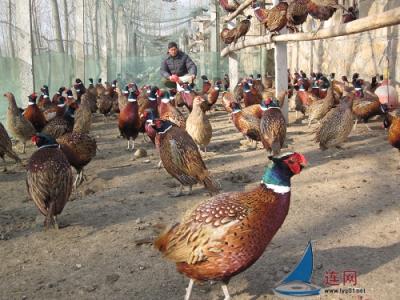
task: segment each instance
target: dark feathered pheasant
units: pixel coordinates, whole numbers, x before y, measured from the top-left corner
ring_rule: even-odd
[[[203,184],[210,192],[217,193],[220,189],[210,176],[210,174],[205,165],[201,157],[198,147],[191,137],[187,132],[168,121],[156,119],[153,126],[157,132],[156,143],[159,143],[159,152],[162,163],[164,167],[170,175],[177,179],[181,184],[180,191],[173,196],[182,196],[183,186],[189,186],[189,194],[191,193],[193,184],[199,183]]]
[[[118,125],[119,130],[121,135],[128,140],[128,146],[127,150],[130,150],[130,141],[132,138],[132,151],[136,145],[134,143],[136,139],[143,124],[141,122],[139,115],[139,109],[137,101],[137,95],[135,91],[131,91],[128,98],[128,103],[119,114]]]
[[[239,7],[240,3],[236,0],[219,0],[220,5],[226,12],[231,13],[235,11]]]
[[[0,156],[4,162],[5,163],[6,163],[5,159],[5,155],[15,160],[17,163],[21,161],[17,154],[13,151],[12,147],[12,143],[10,137],[9,137],[5,128],[1,122],[0,123]],[[5,165],[3,170],[5,171],[7,170],[6,165]]]
[[[261,106],[264,111],[260,122],[261,140],[264,148],[275,156],[279,154],[285,140],[287,127],[285,119],[282,113],[278,104],[271,99],[267,99]]]
[[[163,253],[166,258],[176,263],[177,270],[191,279],[185,299],[189,299],[194,279],[198,281],[217,280],[224,282],[222,288],[226,299],[230,299],[226,284],[231,278],[247,269],[261,256],[272,239],[283,223],[288,213],[290,203],[291,177],[300,173],[306,162],[304,156],[298,153],[288,153],[278,157],[271,157],[272,163],[266,169],[260,185],[250,191],[242,192],[233,192],[220,194],[196,206],[182,221],[160,236],[155,242],[155,247]]]
[[[64,134],[73,130],[75,114],[75,110],[78,106],[72,101],[71,105],[67,106],[63,114],[62,115],[63,110],[62,108],[58,111],[58,115],[55,117],[43,128],[42,133],[56,139]],[[58,106],[65,106],[64,105],[64,97],[60,97]]]
[[[236,128],[245,136],[257,142],[261,140],[260,123],[260,119],[255,116],[255,115],[248,113],[242,111],[238,103],[232,102],[231,105],[232,110],[231,117],[232,115],[232,120]]]
[[[87,134],[86,133],[72,132],[71,133],[67,133],[57,139],[57,143],[61,146],[61,150],[63,151],[67,158],[70,164],[75,168],[77,172],[77,176],[73,186],[77,187],[84,179],[83,169],[95,156],[97,147],[96,140]]]
[[[269,9],[261,8],[257,1],[253,1],[252,6],[256,17],[261,23],[265,25],[266,29],[271,32],[279,32],[283,28],[284,28],[287,23],[287,19],[286,15],[288,7],[288,4],[285,2],[281,2],[277,5]]]
[[[164,92],[159,107],[159,113],[160,119],[167,120],[173,123],[182,129],[186,129],[186,120],[183,114],[171,104],[171,98],[168,92]]]
[[[44,224],[46,228],[53,226],[57,228],[56,216],[61,213],[71,194],[73,182],[71,167],[66,157],[54,140],[38,140],[35,135],[32,139],[39,148],[30,158],[27,167],[27,176],[26,181],[28,193],[41,213],[45,216]]]
[[[47,122],[42,112],[36,103],[37,95],[34,93],[29,96],[28,106],[25,110],[23,114],[26,119],[31,122],[37,132],[40,132],[45,126]]]
[[[251,24],[250,20],[252,16],[250,14],[247,18],[241,21],[232,29],[224,28],[221,33],[220,36],[224,43],[227,44],[231,44],[232,42],[236,43],[239,39],[240,38],[245,36],[249,30]]]
[[[307,19],[308,13],[307,5],[308,1],[309,0],[294,0],[290,2],[289,3],[286,16],[287,18],[287,27],[292,29],[293,31],[297,31],[296,26],[303,24]]]
[[[389,130],[388,131],[388,140],[391,145],[395,148],[397,148],[400,152],[400,118],[397,116],[390,113],[387,105],[383,104],[382,106],[381,104],[381,110],[384,115],[385,115],[384,122],[384,127]]]

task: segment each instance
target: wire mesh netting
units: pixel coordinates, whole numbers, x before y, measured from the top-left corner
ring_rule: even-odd
[[[60,86],[71,86],[78,73],[81,79],[87,82],[88,78],[111,80],[118,78],[122,83],[134,80],[141,84],[160,84],[159,67],[166,54],[168,41],[176,41],[181,49],[190,55],[198,67],[198,75],[205,74],[211,78],[219,78],[228,71],[227,59],[219,59],[220,48],[215,15],[210,11],[210,0],[187,1],[181,0],[172,1],[114,0],[2,0],[0,4],[0,69],[0,94],[9,91],[14,92],[18,104],[24,108],[29,91],[22,87],[21,80],[23,70],[31,72],[31,89],[39,92],[42,85],[48,85],[51,95],[57,91]],[[0,101],[0,119],[4,119],[7,101]],[[21,15],[22,9],[29,13],[22,20]]]

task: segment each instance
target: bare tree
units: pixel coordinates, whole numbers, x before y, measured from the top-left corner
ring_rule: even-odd
[[[50,1],[52,9],[53,27],[54,28],[56,41],[57,51],[63,53],[64,51],[62,36],[59,13],[57,0],[52,0]]]
[[[9,16],[8,21],[9,22],[8,26],[9,30],[8,35],[9,40],[10,50],[11,57],[15,57],[15,52],[13,40],[12,35],[12,2],[13,1],[9,0],[8,5]]]
[[[67,50],[64,52],[68,53],[69,45],[69,17],[67,0],[63,0],[64,12],[64,30],[65,44],[65,48],[63,49]]]

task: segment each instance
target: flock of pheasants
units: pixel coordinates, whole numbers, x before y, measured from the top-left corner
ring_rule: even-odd
[[[210,82],[206,76],[202,76],[203,85],[201,91],[197,91],[188,83],[179,83],[176,90],[164,91],[154,86],[139,87],[134,83],[118,87],[118,81],[102,84],[100,79],[95,85],[92,79],[87,87],[77,78],[72,89],[61,87],[51,99],[47,85],[42,87],[40,96],[34,93],[29,96],[29,105],[25,110],[18,108],[13,94],[5,93],[9,103],[7,115],[8,132],[23,145],[24,153],[26,141],[31,140],[39,147],[28,160],[26,180],[28,193],[45,218],[45,228],[58,227],[55,217],[61,213],[69,198],[73,189],[84,181],[83,169],[97,153],[96,141],[90,134],[93,114],[118,114],[118,126],[120,135],[128,140],[128,150],[135,150],[135,140],[140,133],[146,134],[157,149],[160,156],[160,165],[182,184],[175,196],[184,196],[183,187],[188,186],[190,195],[193,185],[201,182],[211,193],[218,194],[196,206],[183,220],[159,236],[154,243],[155,247],[176,264],[178,271],[189,277],[190,282],[185,299],[189,299],[194,281],[220,280],[225,299],[230,299],[227,287],[230,278],[251,266],[261,255],[286,218],[290,203],[291,177],[300,173],[307,162],[302,154],[294,152],[280,154],[286,138],[287,123],[281,110],[287,95],[290,108],[308,117],[308,126],[318,120],[318,126],[314,129],[315,139],[322,150],[339,146],[345,142],[358,120],[367,121],[374,116],[383,115],[384,126],[389,132],[389,142],[396,148],[400,149],[400,119],[389,112],[389,106],[381,103],[374,91],[385,83],[374,77],[368,85],[355,73],[350,83],[344,75],[340,81],[335,79],[333,74],[327,77],[320,73],[309,76],[302,72],[289,75],[289,87],[275,99],[273,86],[259,75],[241,79],[233,88],[227,75],[221,80]],[[271,163],[267,166],[260,184],[254,189],[244,192],[219,193],[220,187],[208,170],[202,158],[201,148],[205,153],[214,133],[208,116],[213,110],[219,98],[234,125],[246,138],[262,145],[270,154]],[[252,6],[256,16],[270,32],[276,32],[285,26],[293,29],[304,22],[308,15],[321,20],[329,19],[339,6],[335,0],[295,0],[281,3],[269,10],[262,9],[255,0]],[[0,122],[0,157],[9,156],[17,162],[21,162],[3,125]],[[224,29],[220,37],[227,43],[235,42],[247,33],[250,22],[249,17],[233,29]],[[236,1],[219,1],[227,12],[233,12],[240,3]],[[77,175],[74,183],[71,166],[76,169]],[[348,14],[355,14],[353,8],[348,10]]]
[[[276,34],[286,26],[292,32],[298,32],[297,27],[306,22],[308,16],[321,21],[329,20],[333,16],[337,9],[343,9],[345,12],[342,18],[342,23],[347,23],[357,19],[358,15],[358,9],[356,5],[346,8],[339,4],[337,0],[290,0],[279,2],[277,5],[269,9],[263,8],[258,1],[253,1],[251,5],[255,16],[259,22],[265,26],[266,30],[272,34]],[[248,15],[245,19],[237,23],[235,27],[230,29],[224,28],[220,34],[222,40],[227,44],[236,43],[238,39],[246,35],[250,28],[252,15]],[[240,4],[240,1],[234,0],[218,0],[221,6],[227,13],[236,11]]]
[[[304,156],[298,153],[280,153],[286,137],[286,121],[280,109],[288,94],[290,107],[308,116],[309,127],[312,121],[318,120],[315,139],[322,149],[340,146],[346,139],[354,126],[353,118],[365,120],[377,115],[384,115],[384,126],[389,129],[389,140],[394,147],[400,148],[400,119],[388,112],[388,106],[380,103],[378,98],[373,92],[380,84],[375,76],[368,86],[354,73],[351,84],[345,76],[338,82],[332,73],[329,79],[322,74],[312,74],[309,80],[304,72],[289,75],[289,88],[276,99],[272,95],[274,90],[264,85],[261,76],[240,79],[229,93],[229,76],[211,83],[206,76],[202,76],[203,84],[201,91],[195,91],[189,84],[181,83],[176,91],[163,91],[153,86],[138,87],[134,82],[123,88],[117,87],[117,82],[102,84],[100,79],[96,86],[91,78],[87,89],[81,80],[77,79],[72,90],[61,87],[51,100],[47,86],[43,86],[40,97],[34,93],[29,96],[29,106],[23,110],[17,107],[14,96],[10,93],[3,95],[8,99],[7,126],[10,134],[24,145],[30,138],[39,148],[28,160],[26,178],[28,193],[44,216],[46,228],[53,226],[57,228],[56,216],[61,213],[70,196],[74,186],[71,165],[77,172],[75,187],[83,181],[83,169],[96,154],[96,140],[89,135],[93,113],[109,114],[117,113],[119,133],[128,140],[128,150],[134,149],[134,141],[141,132],[147,135],[158,150],[162,166],[182,184],[176,196],[183,195],[183,186],[188,186],[190,190],[194,184],[201,183],[211,192],[217,195],[197,206],[184,220],[161,235],[154,244],[168,258],[176,262],[178,270],[193,280],[222,280],[225,297],[229,299],[226,284],[231,277],[246,269],[256,261],[282,224],[288,212],[290,199],[290,177],[299,174],[306,163]],[[199,148],[205,151],[212,137],[212,127],[208,117],[219,99],[229,114],[234,125],[245,137],[255,142],[261,141],[264,148],[272,154],[270,158],[272,162],[266,169],[260,185],[251,191],[219,194],[220,187],[207,170]],[[4,127],[0,124],[0,157],[6,155],[21,162]],[[187,119],[181,111],[184,106],[189,113]],[[188,288],[187,298],[191,295]]]

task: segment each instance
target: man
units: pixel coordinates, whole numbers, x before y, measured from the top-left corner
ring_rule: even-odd
[[[177,44],[174,42],[170,42],[168,45],[168,55],[166,59],[164,59],[161,65],[160,74],[164,79],[163,81],[166,87],[173,89],[176,88],[176,83],[188,82],[192,84],[196,77],[197,73],[197,68],[195,64],[187,54],[179,50]]]

